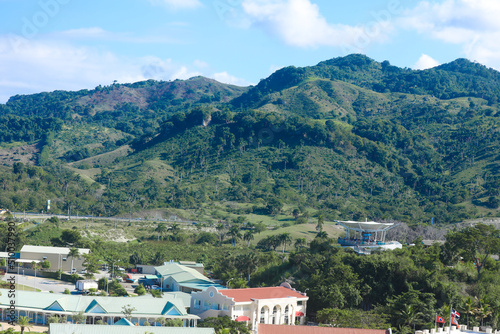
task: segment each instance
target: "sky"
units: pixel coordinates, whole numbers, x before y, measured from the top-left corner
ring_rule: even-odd
[[[494,0],[288,0],[0,0],[0,103],[5,103],[10,96],[48,91],[91,89],[99,85],[109,85],[115,82],[128,83],[150,79],[163,80],[185,79],[200,75],[226,83],[242,86],[254,85],[280,68],[291,65],[299,67],[314,65],[321,61],[354,53],[362,53],[377,61],[388,60],[392,65],[417,69],[425,69],[460,58],[466,58],[500,70],[500,1]]]

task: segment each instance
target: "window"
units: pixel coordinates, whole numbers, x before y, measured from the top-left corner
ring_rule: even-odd
[[[303,301],[297,301],[297,305],[303,305]]]
[[[260,323],[264,324],[265,323],[265,319],[264,316],[261,316],[260,321]]]
[[[200,305],[200,300],[196,299],[194,299],[194,307],[195,309],[199,309]]]

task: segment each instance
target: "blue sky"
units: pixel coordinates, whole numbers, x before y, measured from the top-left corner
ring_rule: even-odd
[[[464,57],[500,70],[500,0],[353,0],[349,1],[325,0],[89,0],[0,0],[0,102],[4,103],[12,95],[57,90],[76,90],[110,84],[115,80],[122,83],[151,79],[163,80],[184,79],[198,75],[237,85],[255,84],[279,68],[286,66],[310,66],[324,60],[353,53],[363,53],[378,61],[389,60],[393,65],[422,69]]]

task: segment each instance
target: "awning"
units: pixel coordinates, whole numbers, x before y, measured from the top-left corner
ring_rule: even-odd
[[[299,311],[298,310],[295,314],[296,317],[300,317],[304,316],[304,313]]]
[[[248,321],[250,320],[250,318],[246,316],[240,316],[235,320],[239,322]]]
[[[22,259],[16,259],[15,262],[22,263],[29,263],[36,262],[34,263],[39,263],[42,262],[38,260]]]

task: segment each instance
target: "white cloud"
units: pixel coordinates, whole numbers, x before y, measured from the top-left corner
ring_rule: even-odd
[[[428,55],[424,54],[421,55],[421,56],[413,67],[415,69],[422,70],[432,68],[437,66],[441,64],[439,62]]]
[[[141,74],[144,78],[148,79],[163,80],[186,79],[196,76],[203,74],[201,72],[195,71],[190,70],[186,65],[177,64],[171,59],[166,59],[166,60],[156,57],[143,57],[143,63],[141,67]]]
[[[398,22],[398,26],[416,31],[424,35],[447,43],[460,45],[466,57],[496,68],[500,68],[500,46],[497,42],[500,36],[500,1],[494,0],[445,0],[439,3],[423,1],[412,9],[406,11],[403,16]]]
[[[379,19],[364,25],[353,26],[341,24],[333,24],[328,22],[320,12],[320,7],[308,0],[244,0],[242,4],[243,9],[253,22],[253,26],[259,26],[277,36],[289,45],[300,47],[339,46],[350,50],[346,51],[361,51],[374,42],[380,42],[386,40],[393,28],[388,15],[388,20]]]
[[[161,80],[187,79],[194,76],[203,75],[214,78],[219,81],[237,85],[247,85],[246,81],[223,72],[213,74],[209,64],[198,60],[190,64],[183,64],[170,59],[164,59],[152,56],[136,58],[120,57],[113,53],[87,47],[77,47],[68,43],[64,43],[59,40],[28,40],[16,35],[0,36],[0,103],[5,103],[12,95],[37,93],[43,91],[91,89],[99,85],[109,85],[115,80],[121,83],[128,83],[150,79]]]
[[[149,0],[153,5],[157,5],[166,6],[167,8],[174,9],[193,9],[202,6],[202,3],[198,0]]]
[[[251,84],[246,81],[246,80],[233,76],[228,73],[224,71],[225,72],[215,73],[210,77],[220,82],[233,85],[240,86],[247,86]]]
[[[3,80],[0,84],[0,90],[2,94],[0,101],[4,102],[9,97],[16,94],[25,94],[58,89],[75,90],[86,88],[92,88],[100,84],[109,84],[115,79],[121,82],[131,82],[143,79],[135,65],[108,52],[103,52],[84,47],[76,47],[58,42],[28,40],[15,35],[0,36],[0,71]]]

